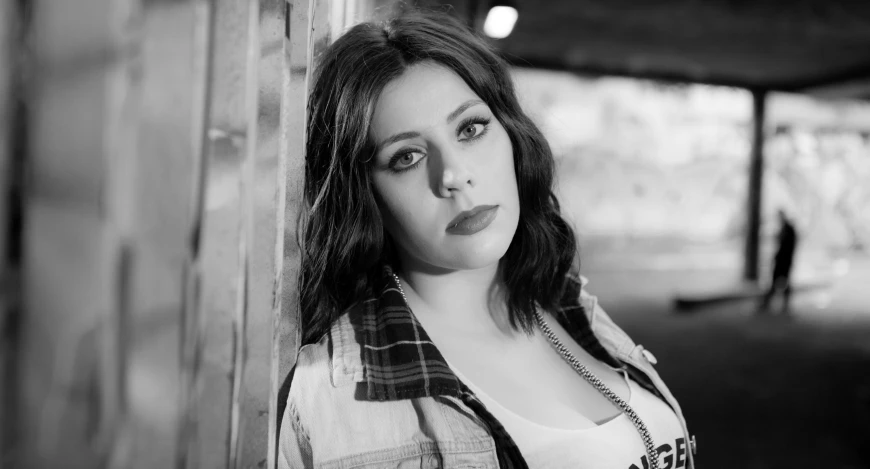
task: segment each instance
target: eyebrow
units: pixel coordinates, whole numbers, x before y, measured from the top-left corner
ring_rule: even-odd
[[[478,104],[483,104],[482,100],[476,99],[472,99],[463,103],[447,116],[446,121],[448,124],[454,120],[466,110],[471,107]]]
[[[471,107],[480,104],[485,104],[480,99],[472,99],[463,103],[448,115],[445,121],[448,124],[453,121],[464,112]],[[414,131],[409,131],[396,134],[382,141],[378,148],[381,149],[387,146],[402,140],[419,137],[421,133]]]

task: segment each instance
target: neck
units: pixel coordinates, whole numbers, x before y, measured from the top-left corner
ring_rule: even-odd
[[[399,275],[408,303],[415,315],[425,326],[429,325],[461,330],[462,333],[477,335],[514,336],[517,332],[510,328],[503,286],[499,279],[498,264],[478,269],[434,272],[403,263],[403,269]]]

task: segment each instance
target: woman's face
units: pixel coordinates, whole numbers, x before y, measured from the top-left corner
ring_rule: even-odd
[[[494,265],[504,256],[512,240],[519,220],[519,200],[510,138],[487,105],[451,70],[432,62],[413,65],[400,77],[387,85],[376,103],[371,128],[371,137],[377,146],[372,178],[386,229],[396,243],[404,267],[430,271],[476,269]]]

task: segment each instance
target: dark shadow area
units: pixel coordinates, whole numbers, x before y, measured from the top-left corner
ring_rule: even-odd
[[[657,368],[679,401],[698,443],[697,465],[704,468],[870,468],[870,298],[865,287],[870,276],[870,255],[851,256],[849,272],[833,280],[830,288],[793,297],[791,315],[771,314],[758,316],[752,300],[714,304],[692,314],[677,314],[672,302],[676,292],[722,283],[722,277],[734,277],[736,273],[712,270],[628,270],[596,269],[596,265],[606,266],[606,255],[595,253],[595,261],[584,270],[591,281],[587,288],[598,297],[603,308],[637,341],[653,352],[658,360]]]
[[[736,302],[753,302],[750,304],[758,304],[765,294],[766,290],[753,283],[745,282],[728,289],[712,292],[688,294],[680,294],[675,297],[673,303],[675,310],[687,313],[706,310],[710,307],[725,304],[732,304]],[[802,294],[830,289],[833,285],[829,279],[810,281],[794,282],[792,288],[793,294]]]

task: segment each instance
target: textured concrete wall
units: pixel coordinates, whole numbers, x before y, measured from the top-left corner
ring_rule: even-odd
[[[18,70],[14,60],[15,55],[19,48],[19,38],[15,31],[22,22],[18,10],[12,2],[0,2],[0,228],[0,291],[0,468],[11,466],[10,456],[5,449],[12,446],[15,434],[9,422],[13,419],[12,406],[13,394],[10,386],[5,383],[10,383],[14,372],[13,324],[21,312],[16,299],[17,295],[18,261],[14,259],[10,249],[14,239],[11,235],[13,215],[11,211],[13,197],[14,171],[12,140],[13,131],[14,96],[17,88],[16,77]]]
[[[104,463],[124,427],[121,346],[118,324],[126,314],[124,292],[117,282],[126,275],[124,260],[130,246],[131,218],[124,215],[134,209],[132,194],[120,188],[130,185],[131,166],[138,152],[136,141],[140,49],[133,25],[140,17],[137,2],[91,0],[74,5],[68,2],[34,3],[26,42],[26,88],[23,92],[27,135],[18,137],[27,139],[26,178],[23,196],[22,320],[16,333],[15,420],[18,442],[11,467],[92,467]]]
[[[208,189],[204,204],[203,259],[203,283],[201,317],[202,374],[196,413],[199,424],[198,446],[195,451],[201,467],[264,467],[268,460],[272,358],[272,337],[274,312],[281,289],[280,276],[282,262],[279,233],[283,232],[284,156],[279,149],[283,63],[284,1],[266,0],[242,2],[221,0],[216,3],[214,44],[215,49],[211,80],[208,169]]]
[[[3,422],[4,430],[17,435],[13,444],[3,446],[4,460],[12,467],[172,467],[184,459],[186,444],[184,425],[189,389],[185,378],[195,372],[183,336],[187,334],[198,252],[193,241],[198,231],[205,93],[208,50],[207,1],[166,2],[127,0],[88,0],[77,2],[21,2],[33,10],[17,59],[26,81],[20,94],[25,107],[26,134],[15,134],[25,140],[23,194],[19,207],[23,213],[21,279],[22,322],[14,329],[14,372],[3,385],[12,392],[3,409],[14,409],[14,416]]]

